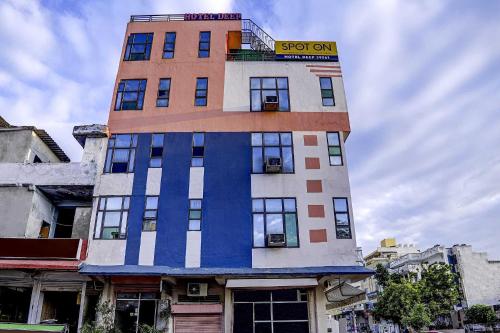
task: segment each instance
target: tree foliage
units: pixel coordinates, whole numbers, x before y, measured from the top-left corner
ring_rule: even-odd
[[[379,296],[375,309],[375,316],[391,320],[399,324],[404,324],[418,330],[441,318],[448,316],[453,307],[458,301],[458,293],[455,276],[449,265],[441,264],[433,264],[423,271],[421,280],[413,283],[411,278],[407,280],[404,276],[396,273],[390,274],[388,270],[381,265],[377,265],[375,276],[379,284],[385,288]]]
[[[390,282],[379,296],[375,308],[375,316],[391,320],[398,324],[402,323],[403,317],[410,312],[413,307],[419,302],[419,294],[417,286],[407,281],[404,281],[400,283]]]
[[[403,315],[402,319],[402,323],[406,326],[410,327],[417,331],[419,331],[425,327],[428,327],[432,323],[428,308],[422,303],[416,303],[410,310],[407,314]]]
[[[390,274],[386,268],[381,264],[379,262],[376,267],[375,274],[374,276],[380,286],[384,287],[384,288],[388,286],[390,279]]]
[[[490,324],[496,321],[496,315],[493,309],[489,306],[481,304],[476,304],[467,309],[465,315],[466,315],[466,319],[468,323],[477,324]]]
[[[459,296],[457,286],[455,274],[451,270],[451,266],[437,263],[430,266],[422,272],[422,279],[418,282],[420,286],[422,303],[424,303],[428,308],[433,321],[442,316],[448,316],[453,309],[453,306],[457,304]]]

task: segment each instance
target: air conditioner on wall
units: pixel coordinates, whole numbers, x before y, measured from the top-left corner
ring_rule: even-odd
[[[192,297],[206,297],[207,295],[208,288],[208,284],[206,283],[188,283],[187,286],[187,296]]]
[[[285,234],[281,233],[279,234],[271,234],[267,235],[267,246],[270,247],[284,247],[286,244],[285,238]]]
[[[265,162],[264,168],[266,173],[280,173],[282,170],[282,162],[280,157],[266,157]]]
[[[263,105],[263,110],[266,111],[278,111],[279,107],[278,98],[277,96],[266,96]]]

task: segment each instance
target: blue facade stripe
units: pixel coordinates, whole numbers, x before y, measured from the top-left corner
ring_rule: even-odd
[[[185,267],[185,261],[189,201],[188,199],[189,191],[189,175],[192,151],[192,133],[166,133],[164,141],[164,151],[162,169],[162,175],[158,208],[157,232],[154,263],[156,265],[162,265],[172,267]]]
[[[201,267],[252,267],[252,235],[253,231],[251,209],[251,138],[250,133],[205,133],[205,147],[204,194],[202,207],[201,248]]]
[[[133,182],[132,193],[129,210],[125,260],[125,265],[138,265],[142,227],[142,223],[145,205],[145,197],[147,178],[150,156],[151,134],[147,133],[142,133],[138,135],[137,147],[135,153],[134,177]]]

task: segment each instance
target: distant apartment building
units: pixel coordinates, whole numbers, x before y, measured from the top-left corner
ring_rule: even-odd
[[[351,199],[344,144],[350,130],[341,70],[334,42],[276,42],[253,22],[236,14],[189,14],[185,15],[132,16],[126,32],[108,120],[110,136],[96,159],[98,174],[94,186],[88,256],[79,272],[95,281],[104,281],[102,296],[116,305],[115,323],[122,332],[136,333],[142,324],[155,325],[170,332],[326,332],[332,329],[326,307],[348,302],[350,297],[342,293],[353,282],[369,276],[371,271],[358,265]]]
[[[387,267],[390,271],[399,273],[406,276],[414,275],[419,280],[423,270],[435,263],[442,263],[451,265],[452,271],[456,273],[458,277],[458,286],[461,296],[460,306],[464,308],[477,304],[483,304],[500,307],[500,261],[489,260],[487,253],[481,252],[474,252],[471,246],[463,244],[461,245],[453,245],[450,249],[440,245],[436,245],[419,253],[405,255],[389,263]]]
[[[412,244],[397,244],[396,239],[394,238],[388,238],[381,240],[379,247],[364,257],[365,267],[375,270],[379,264],[385,267],[394,260],[396,260],[402,256],[416,254],[420,251]],[[374,276],[371,276],[359,283],[362,289],[366,290],[368,299],[376,299],[377,294],[380,290],[379,286]]]

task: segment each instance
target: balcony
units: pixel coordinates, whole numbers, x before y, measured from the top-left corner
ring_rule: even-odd
[[[77,270],[80,261],[85,259],[87,247],[87,240],[77,239],[40,239],[18,238],[0,238],[0,269],[13,269],[62,270]]]

